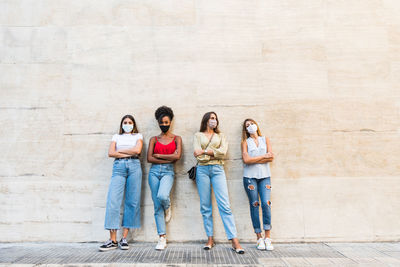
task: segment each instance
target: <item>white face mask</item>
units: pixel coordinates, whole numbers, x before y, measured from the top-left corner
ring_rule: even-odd
[[[249,134],[254,134],[256,133],[258,128],[256,124],[252,124],[250,125],[246,128]]]
[[[125,133],[130,133],[133,129],[133,124],[123,124],[122,127]]]
[[[208,123],[208,126],[213,129],[217,127],[217,120],[211,119],[210,119]]]

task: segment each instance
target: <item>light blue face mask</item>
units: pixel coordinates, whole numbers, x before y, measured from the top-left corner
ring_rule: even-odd
[[[125,133],[130,133],[133,129],[133,124],[123,124],[122,127]]]

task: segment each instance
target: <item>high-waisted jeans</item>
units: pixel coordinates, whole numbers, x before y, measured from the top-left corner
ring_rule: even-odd
[[[227,185],[224,169],[222,165],[217,164],[215,165],[197,165],[196,182],[200,199],[200,209],[203,219],[204,228],[208,237],[213,236],[212,204],[211,195],[211,186],[212,184],[220,215],[223,222],[224,228],[228,239],[236,238],[237,233],[233,215],[230,206]]]
[[[140,228],[140,207],[141,193],[142,173],[140,161],[137,159],[120,159],[114,161],[112,175],[109,187],[106,206],[105,224],[104,225],[105,229],[111,230],[120,229],[120,211],[125,192],[124,209],[122,227],[127,228]]]
[[[172,188],[174,181],[174,171],[173,164],[168,163],[164,164],[152,164],[149,173],[148,180],[151,191],[152,198],[154,205],[154,213],[155,219],[158,235],[162,235],[166,234],[166,230],[165,219],[164,211],[169,208],[170,204],[170,192]]]

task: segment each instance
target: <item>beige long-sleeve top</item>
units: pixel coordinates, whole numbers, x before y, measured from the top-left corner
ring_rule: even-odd
[[[210,165],[217,164],[224,165],[224,158],[227,152],[228,148],[228,143],[224,134],[220,133],[219,134],[215,133],[207,149],[208,150],[212,150],[215,156],[206,155],[204,154],[196,157],[199,165]],[[194,140],[193,144],[194,146],[194,150],[202,149],[204,150],[208,144],[209,140],[205,134],[201,132],[199,132],[194,135]]]

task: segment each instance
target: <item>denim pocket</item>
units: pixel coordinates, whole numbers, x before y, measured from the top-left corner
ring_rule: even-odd
[[[173,165],[169,166],[168,165],[167,172],[169,172],[174,173],[174,169]]]
[[[113,164],[113,168],[119,169],[124,166],[126,165],[124,164],[123,160],[115,160]]]
[[[224,169],[223,165],[217,164],[215,166],[214,164],[212,170],[217,173],[223,173],[224,171]]]
[[[128,160],[128,162],[129,165],[135,165],[133,166],[140,165],[140,161],[137,159],[132,159]]]

